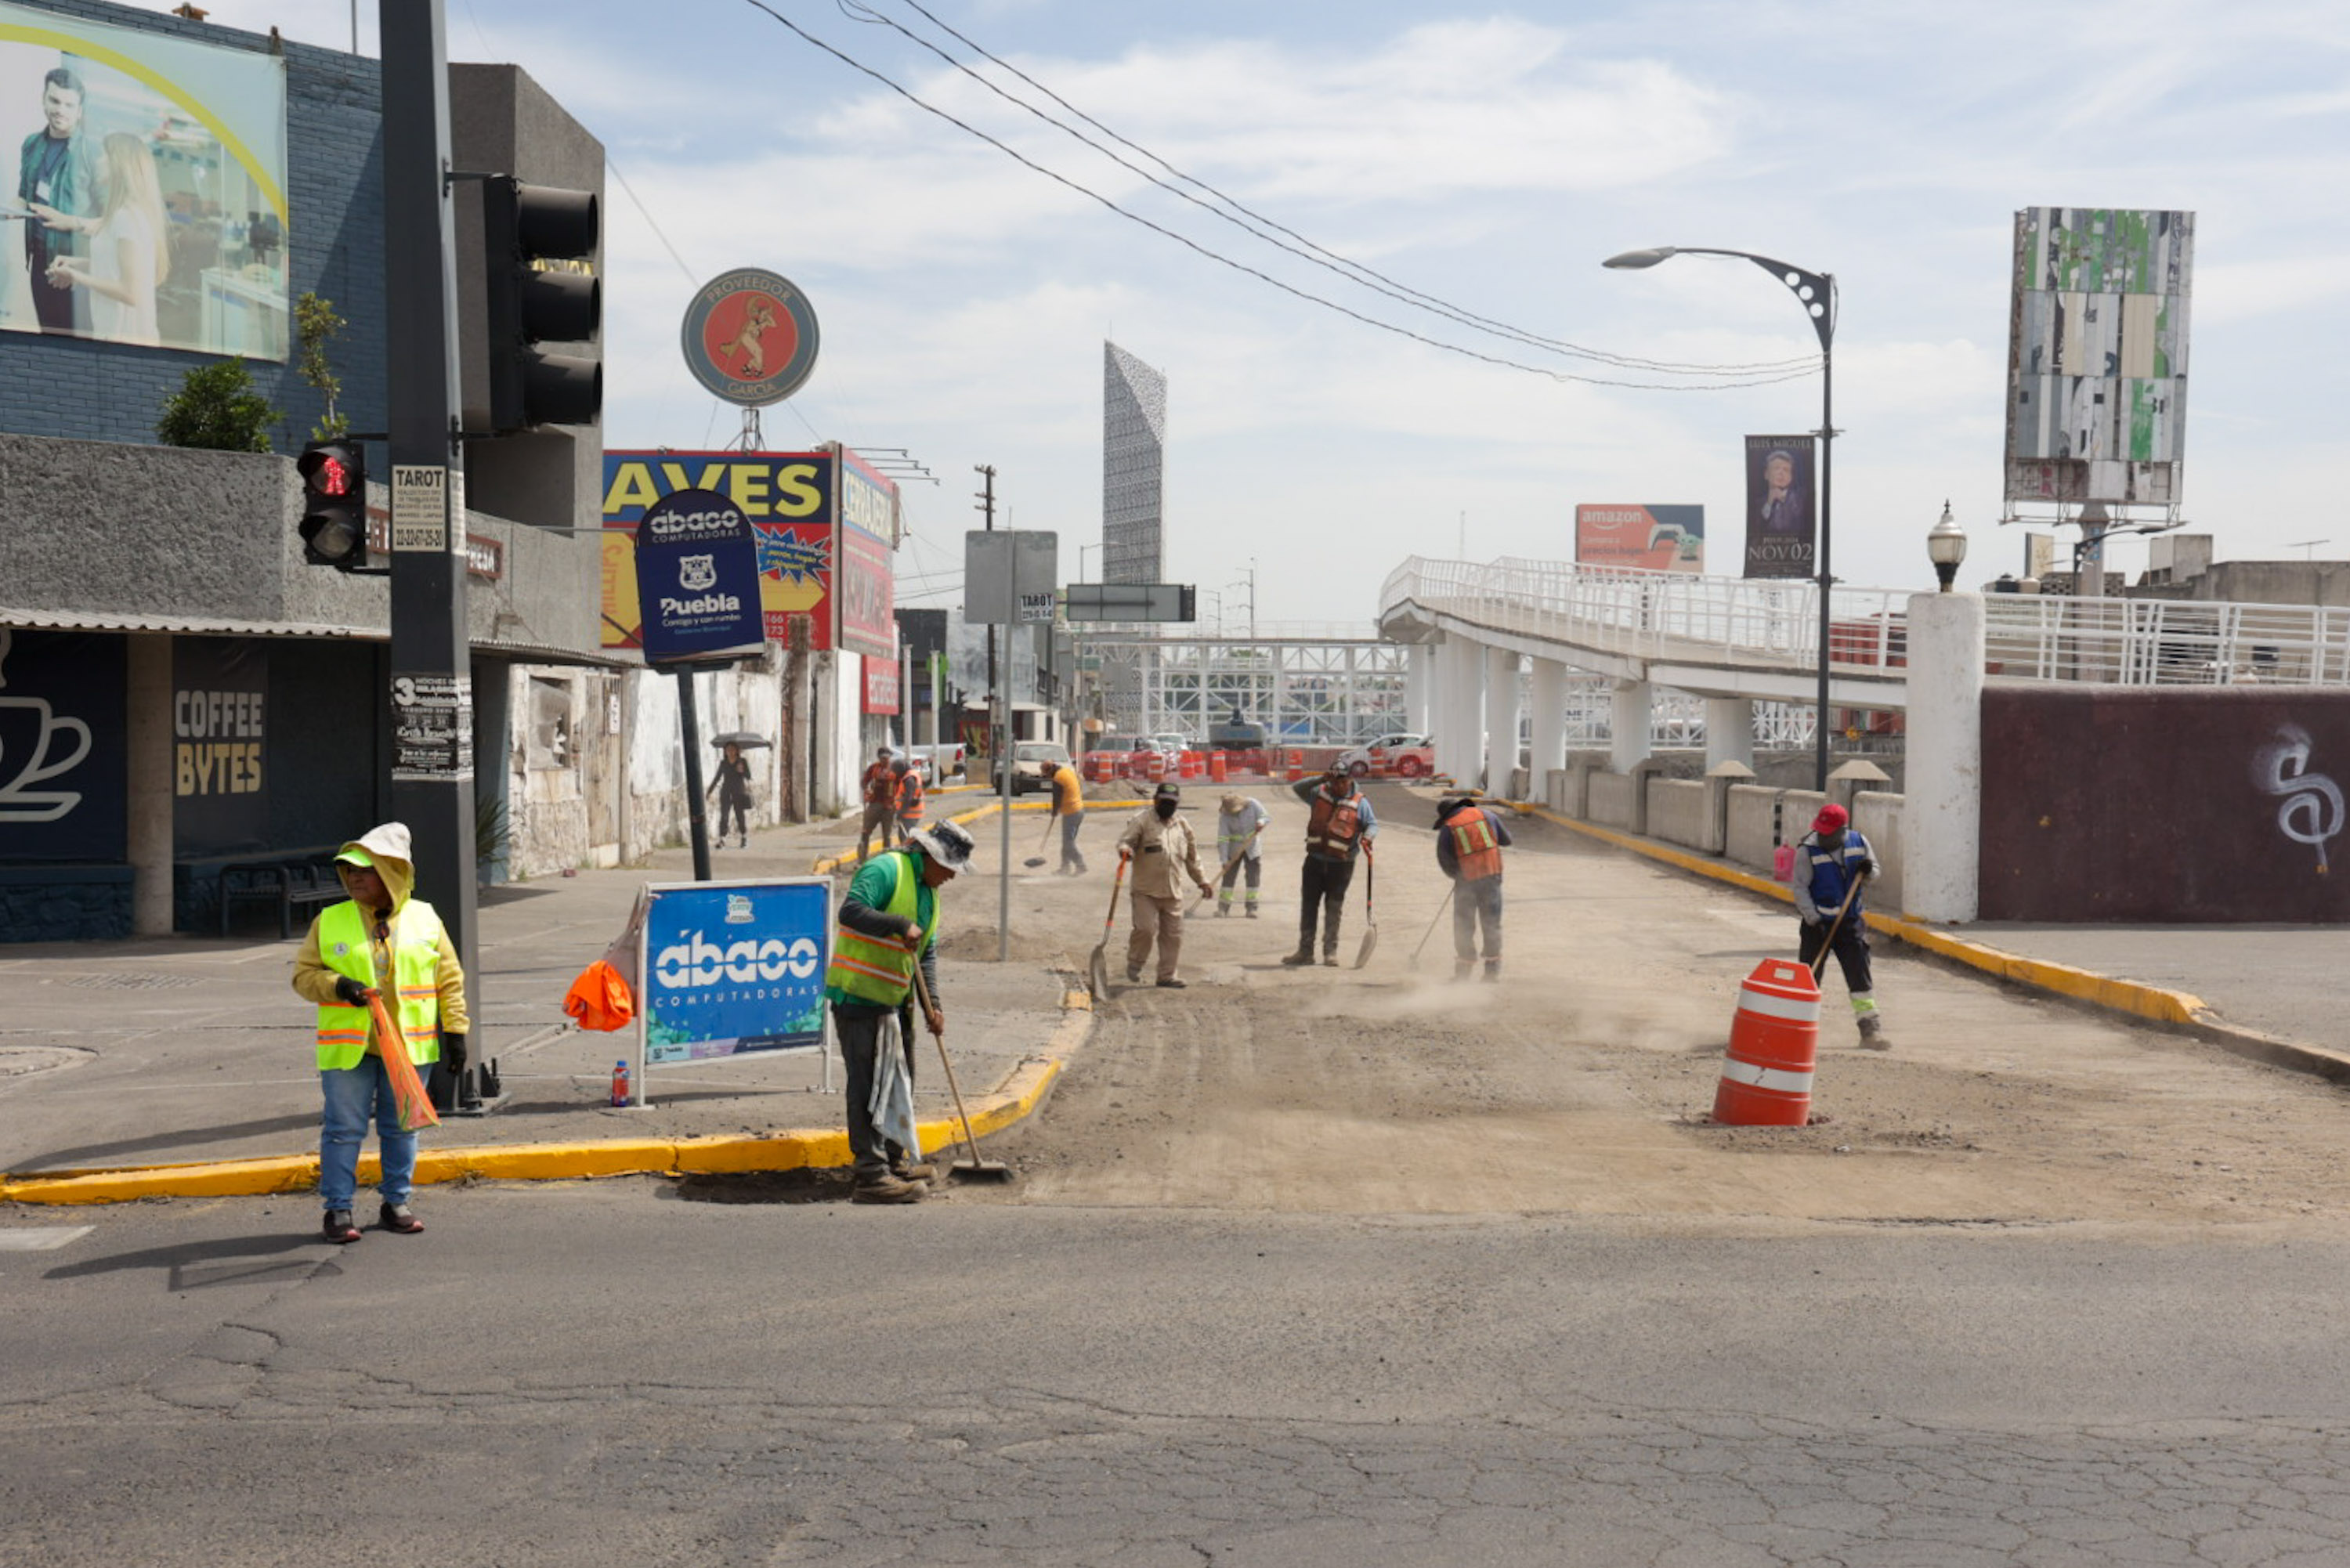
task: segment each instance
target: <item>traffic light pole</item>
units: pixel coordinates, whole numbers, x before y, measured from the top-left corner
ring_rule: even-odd
[[[478,961],[473,723],[462,458],[455,440],[461,400],[449,177],[450,157],[444,0],[403,0],[380,10],[391,526],[390,646],[393,749],[390,798],[393,816],[411,828],[418,894],[437,909],[465,967],[472,1016],[484,1014]]]

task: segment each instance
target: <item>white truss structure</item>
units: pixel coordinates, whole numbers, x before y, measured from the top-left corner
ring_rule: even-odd
[[[1280,744],[1302,746],[1354,745],[1407,726],[1407,649],[1368,637],[1324,635],[1337,628],[1309,628],[1307,636],[1274,626],[1252,638],[1162,636],[1148,630],[1072,629],[1084,682],[1080,716],[1099,717],[1115,737],[1173,732],[1204,742],[1210,725],[1229,721],[1236,710],[1246,722],[1264,724]]]

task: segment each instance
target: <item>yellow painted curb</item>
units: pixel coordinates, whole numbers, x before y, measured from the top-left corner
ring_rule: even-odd
[[[2107,976],[2066,965],[2010,953],[1899,916],[1870,912],[1865,917],[1870,927],[1899,940],[2004,979],[2112,1010],[2170,1024],[2214,1026],[2205,1004],[2193,994]],[[1565,817],[1542,807],[1512,801],[1514,809],[1643,856],[1785,903],[1792,903],[1792,889],[1772,879],[1683,850]]]
[[[415,1180],[425,1185],[464,1179],[574,1179],[626,1175],[767,1171],[844,1167],[851,1161],[845,1128],[783,1129],[762,1135],[684,1139],[624,1138],[595,1143],[545,1143],[420,1150]],[[0,1201],[59,1205],[123,1202],[145,1198],[263,1196],[314,1191],[318,1172],[316,1155],[120,1169],[0,1176]],[[1091,1027],[1090,998],[1070,991],[1045,1056],[1024,1059],[994,1089],[967,1103],[973,1135],[981,1137],[1015,1125],[1035,1111]],[[960,1117],[950,1114],[918,1122],[918,1134],[928,1149],[941,1150],[962,1137]],[[379,1158],[370,1153],[359,1161],[359,1184],[363,1190],[379,1179]]]
[[[853,851],[818,859],[811,868],[811,875],[828,876],[842,868],[861,865],[863,861]],[[1003,809],[999,799],[989,801],[986,805],[950,815],[946,820],[962,825],[980,820]],[[1014,812],[1050,810],[1050,801],[1024,803],[1014,801],[1011,808]]]

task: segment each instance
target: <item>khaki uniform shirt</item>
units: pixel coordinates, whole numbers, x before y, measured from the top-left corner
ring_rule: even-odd
[[[1147,808],[1135,815],[1121,834],[1118,846],[1135,853],[1128,880],[1136,892],[1161,898],[1180,896],[1187,888],[1205,878],[1198,858],[1196,840],[1190,824],[1179,815],[1168,822],[1159,821],[1153,811]]]

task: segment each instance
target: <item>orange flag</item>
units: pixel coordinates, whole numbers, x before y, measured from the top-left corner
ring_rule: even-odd
[[[409,1053],[404,1035],[379,993],[371,993],[369,1002],[380,1050],[392,1087],[401,1130],[411,1132],[437,1125],[440,1119]]]

